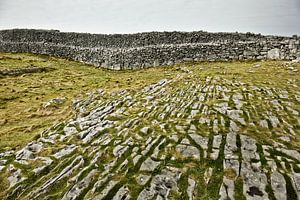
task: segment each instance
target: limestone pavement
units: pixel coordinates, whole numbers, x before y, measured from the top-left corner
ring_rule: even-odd
[[[0,153],[0,171],[7,173],[9,184],[8,199],[111,199],[117,200],[134,199],[233,199],[263,200],[268,199],[300,199],[300,151],[289,143],[299,135],[300,116],[296,106],[300,104],[300,92],[246,84],[240,81],[214,76],[203,79],[193,78],[193,74],[190,72],[173,80],[163,80],[137,91],[121,91],[110,94],[100,91],[90,94],[89,98],[74,103],[77,114],[73,119],[59,124],[44,131],[39,138],[33,141],[19,151],[8,151]]]

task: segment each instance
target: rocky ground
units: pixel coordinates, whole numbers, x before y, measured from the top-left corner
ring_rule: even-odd
[[[251,200],[280,199],[300,199],[300,154],[299,150],[300,118],[300,90],[297,76],[299,65],[288,64],[280,67],[284,72],[295,77],[286,81],[285,85],[274,85],[271,77],[260,82],[240,78],[238,74],[229,76],[221,66],[213,73],[207,73],[203,77],[198,65],[197,70],[192,67],[179,67],[178,77],[171,79],[164,79],[140,89],[119,91],[110,93],[100,90],[90,94],[87,99],[75,101],[73,106],[78,112],[72,119],[58,124],[46,130],[37,138],[18,151],[7,150],[0,153],[0,175],[8,185],[6,189],[6,198],[11,199],[112,199],[116,200],[135,199],[247,199]],[[256,73],[261,66],[254,63],[251,68],[247,68],[247,74]]]

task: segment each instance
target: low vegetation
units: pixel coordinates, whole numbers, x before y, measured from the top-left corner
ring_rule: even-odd
[[[154,68],[135,71],[112,71],[96,68],[92,66],[59,58],[29,54],[0,53],[0,69],[5,71],[37,67],[49,69],[32,73],[2,74],[0,84],[0,152],[6,152],[0,162],[0,198],[23,199],[36,197],[38,199],[60,199],[67,194],[74,199],[94,197],[111,199],[118,193],[126,192],[134,199],[150,194],[149,187],[157,196],[160,191],[170,191],[169,199],[186,199],[193,196],[197,199],[217,199],[232,196],[236,199],[244,199],[250,196],[257,195],[273,199],[280,194],[280,190],[271,184],[271,176],[276,176],[290,199],[295,199],[297,195],[293,185],[299,173],[300,121],[299,63],[280,61],[215,62],[194,62],[178,64],[173,66]],[[75,99],[82,99],[79,108],[92,112],[79,112],[74,115],[73,107]],[[166,176],[169,181],[155,181]],[[49,128],[38,140],[39,133]],[[24,146],[31,141],[33,145]],[[58,180],[54,177],[65,177]],[[80,116],[86,116],[83,120]]]
[[[125,89],[133,89],[140,88],[165,78],[174,78],[183,71],[178,70],[179,65],[168,67],[153,68],[144,70],[116,72],[97,68],[93,66],[60,58],[24,53],[0,53],[0,70],[7,69],[16,69],[32,67],[45,67],[51,70],[39,73],[28,73],[20,75],[10,76],[0,76],[0,141],[0,149],[7,148],[17,148],[22,146],[30,141],[44,129],[58,122],[68,118],[72,112],[72,102],[77,98],[84,98],[87,93],[98,90],[103,90],[110,92]],[[203,77],[216,75],[223,76],[230,79],[237,79],[247,83],[257,84],[258,86],[267,85],[271,87],[277,87],[289,90],[293,90],[295,85],[300,81],[299,73],[296,71],[299,64],[289,69],[284,62],[277,61],[259,62],[250,61],[248,62],[218,62],[188,63],[184,64],[185,68],[200,73],[196,73],[199,78]],[[60,105],[45,107],[46,103],[55,98],[62,98],[65,102]]]
[[[142,87],[166,77],[174,77],[176,73],[173,68],[165,68],[149,69],[142,71],[132,71],[116,72],[96,68],[92,66],[59,58],[50,57],[42,55],[6,53],[0,53],[0,70],[33,67],[47,67],[55,70],[39,73],[27,73],[22,75],[10,76],[0,76],[0,145],[0,149],[11,148],[18,148],[29,142],[43,130],[60,121],[69,117],[72,112],[72,103],[75,98],[84,98],[87,93],[101,89],[110,92],[125,89],[132,89]],[[64,99],[64,103],[60,105],[45,108],[44,105],[53,98],[60,98]]]

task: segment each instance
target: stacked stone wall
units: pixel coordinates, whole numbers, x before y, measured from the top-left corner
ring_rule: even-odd
[[[260,34],[246,33],[212,33],[200,31],[196,32],[154,32],[131,34],[114,34],[110,35],[82,33],[67,33],[56,30],[13,29],[0,31],[0,51],[5,52],[27,52],[62,57],[84,62],[105,68],[117,70],[126,69],[136,69],[166,65],[170,65],[184,61],[216,61],[239,60],[247,60],[251,59],[258,60],[274,59],[291,60],[300,59],[300,38],[296,36],[291,37],[275,36],[264,36]]]

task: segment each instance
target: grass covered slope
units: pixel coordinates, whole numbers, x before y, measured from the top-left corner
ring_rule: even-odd
[[[176,73],[173,68],[169,68],[149,69],[142,71],[116,72],[99,69],[82,63],[69,61],[68,60],[39,55],[24,54],[0,53],[0,70],[7,69],[21,69],[31,67],[47,67],[54,70],[53,71],[41,73],[31,73],[15,76],[0,76],[0,145],[0,149],[7,147],[20,147],[30,141],[44,129],[70,116],[71,112],[72,103],[74,99],[86,97],[86,93],[101,89],[110,92],[123,89],[132,89],[142,87],[166,77],[174,77]],[[64,98],[65,102],[61,105],[44,108],[44,104],[55,98]]]
[[[0,198],[17,199],[197,199],[293,199],[300,198],[298,186],[300,185],[300,90],[299,63],[269,61],[265,62],[216,62],[186,63],[171,67],[151,69],[140,71],[116,72],[106,71],[82,64],[61,59],[23,54],[3,54],[1,61],[3,66],[18,66],[25,67],[36,59],[45,59],[32,65],[54,68],[48,72],[2,77],[4,95],[2,115],[8,119],[2,126],[11,132],[3,131],[3,147],[0,152]],[[24,121],[40,127],[26,132],[14,131]],[[63,97],[67,100],[62,104],[44,107],[45,102],[57,97]],[[15,113],[35,106],[35,110],[26,111],[36,118]],[[74,104],[77,112],[70,113],[73,98],[82,99]],[[15,93],[8,92],[15,87],[19,97],[4,99]],[[22,93],[20,89],[28,88],[31,84],[35,86]],[[12,151],[8,150],[17,145],[22,147]],[[36,114],[50,111],[49,116]],[[8,137],[20,139],[12,142]],[[21,57],[21,60],[7,57]],[[37,136],[42,130],[46,131]],[[24,81],[16,83],[19,79]],[[23,105],[21,109],[16,106]],[[39,80],[44,80],[42,85]]]

